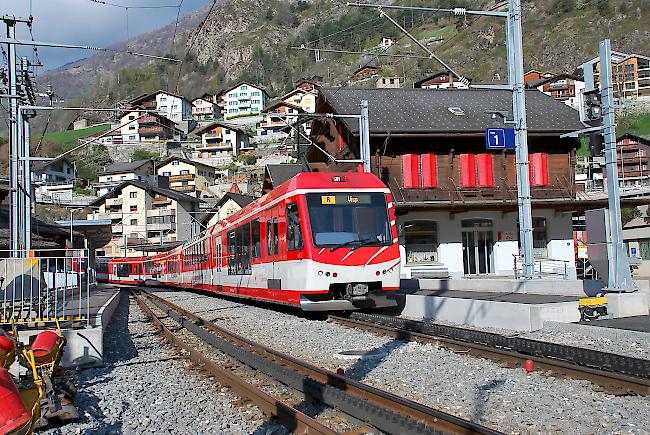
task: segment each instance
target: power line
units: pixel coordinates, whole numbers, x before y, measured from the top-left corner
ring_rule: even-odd
[[[155,9],[172,8],[176,8],[181,6],[177,4],[169,5],[152,5],[148,6],[146,5],[142,6],[142,5],[137,6],[129,5],[122,5],[100,0],[89,0],[90,2],[108,6],[116,7],[126,9]],[[181,3],[182,5],[182,0]]]
[[[170,49],[170,52],[173,56],[174,52],[175,40],[176,38],[179,21],[182,4],[183,4],[184,0],[181,0],[178,6],[177,14],[172,41]]]
[[[373,18],[349,27],[332,33],[321,37],[311,41],[307,41],[306,44],[311,44],[328,38],[337,34],[343,33],[366,24],[379,20],[382,17],[376,17],[374,18]]]

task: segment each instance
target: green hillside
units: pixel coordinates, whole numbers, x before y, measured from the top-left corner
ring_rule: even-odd
[[[50,132],[45,134],[44,139],[46,140],[62,146],[64,151],[65,150],[69,149],[79,144],[79,139],[110,129],[110,124],[99,124],[87,128],[76,130],[69,130]]]

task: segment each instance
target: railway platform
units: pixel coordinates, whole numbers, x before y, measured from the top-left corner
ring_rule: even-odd
[[[104,330],[111,318],[115,309],[119,303],[121,293],[119,288],[109,285],[99,284],[89,286],[88,296],[73,294],[65,301],[65,307],[61,307],[56,311],[74,313],[81,311],[88,313],[87,320],[68,322],[63,322],[60,327],[66,340],[66,344],[61,362],[62,366],[95,366],[103,364],[103,338]],[[22,341],[27,341],[29,336],[34,335],[43,330],[38,328],[21,329],[18,330]]]
[[[417,320],[426,319],[436,321],[444,321],[476,327],[488,327],[530,332],[542,329],[544,322],[576,323],[581,321],[580,300],[593,295],[580,292],[578,286],[565,283],[567,289],[562,293],[562,281],[549,280],[546,286],[539,280],[529,287],[536,292],[529,292],[525,289],[510,286],[510,281],[489,279],[469,279],[465,280],[418,280],[408,280],[402,287],[401,303],[403,307],[401,317]],[[607,308],[609,317],[614,319],[636,316],[647,316],[649,303],[647,282],[639,282],[640,291],[627,294],[607,294]]]

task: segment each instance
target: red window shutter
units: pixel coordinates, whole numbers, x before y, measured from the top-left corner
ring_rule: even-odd
[[[422,176],[422,187],[427,188],[437,188],[437,156],[434,154],[424,154],[421,156]]]
[[[494,185],[493,158],[493,154],[484,153],[478,155],[478,186],[485,187],[493,187]]]
[[[404,154],[402,157],[402,170],[403,188],[416,188],[420,187],[419,178],[418,155],[414,154]]]
[[[533,173],[532,182],[532,186],[547,186],[549,181],[548,166],[548,153],[536,153],[532,155],[532,175]]]
[[[475,154],[460,154],[461,187],[476,187],[476,173]]]

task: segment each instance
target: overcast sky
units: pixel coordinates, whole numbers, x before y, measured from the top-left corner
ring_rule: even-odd
[[[88,0],[1,0],[0,13],[24,17],[28,17],[31,9],[34,19],[33,29],[34,39],[41,41],[86,45],[104,47],[127,39],[126,14],[123,8],[99,4]],[[163,8],[161,9],[129,9],[128,13],[129,35],[132,36],[156,29],[176,20],[178,8]],[[46,69],[51,69],[93,54],[89,51],[68,49],[39,48],[39,56]],[[106,0],[106,2],[127,6],[146,6],[177,5],[182,0]],[[197,8],[210,0],[184,0],[181,9],[181,16]],[[18,25],[18,38],[30,37],[25,25]],[[23,49],[21,53],[31,58],[31,49]]]

